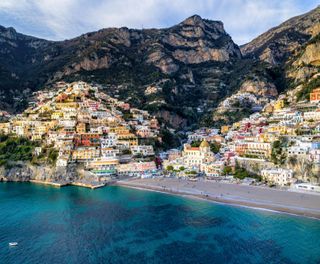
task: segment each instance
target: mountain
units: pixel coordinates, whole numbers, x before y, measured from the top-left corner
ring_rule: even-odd
[[[298,48],[307,42],[313,36],[319,34],[320,30],[320,5],[318,7],[307,13],[290,19],[286,21],[278,26],[271,29],[241,47],[241,52],[245,57],[258,58],[262,60],[275,65],[284,63],[293,53]]]
[[[269,30],[248,43],[240,47],[243,58],[257,64],[253,69],[254,75],[249,81],[245,79],[232,95],[223,99],[218,106],[213,112],[212,117],[215,123],[231,123],[262,109],[271,100],[277,97],[277,93],[282,93],[293,88],[293,95],[292,102],[299,100],[307,99],[311,89],[320,86],[320,79],[319,75],[320,71],[320,6],[313,10],[300,16],[294,17],[276,27]],[[264,74],[264,80],[261,79]]]
[[[235,63],[241,59],[241,53],[239,48],[225,31],[221,22],[206,20],[198,16],[192,16],[175,26],[165,29],[146,29],[140,30],[124,28],[109,28],[86,34],[73,39],[58,42],[48,41],[27,36],[18,33],[12,28],[0,28],[0,59],[1,79],[0,88],[3,106],[19,110],[25,106],[25,97],[40,87],[63,79],[68,81],[79,80],[94,82],[104,85],[109,92],[136,105],[143,105],[149,108],[158,108],[160,114],[175,126],[186,123],[194,113],[194,108],[205,104],[214,106],[217,99],[225,94],[229,90],[220,88],[229,84],[228,78]],[[180,113],[171,115],[174,111]]]
[[[0,87],[2,108],[14,111],[20,111],[25,108],[32,92],[60,80],[71,81],[81,80],[102,85],[107,92],[114,96],[150,111],[174,128],[182,128],[199,122],[201,117],[211,113],[222,99],[232,94],[241,84],[244,78],[255,78],[256,74],[250,74],[258,70],[260,79],[265,80],[267,75],[263,67],[259,68],[260,62],[254,62],[250,59],[243,59],[239,48],[225,31],[222,22],[207,20],[195,15],[170,28],[162,29],[146,29],[140,30],[124,28],[109,28],[85,34],[76,38],[58,42],[48,41],[22,35],[11,28],[1,28],[0,35],[0,58],[1,80]]]
[[[212,117],[220,103],[236,94],[248,93],[258,95],[259,103],[265,97],[272,99],[280,92],[287,88],[287,76],[285,65],[293,52],[310,40],[319,27],[319,7],[305,15],[290,20],[271,30],[249,43],[239,48],[225,31],[222,22],[208,20],[195,15],[170,28],[158,29],[148,29],[108,28],[93,32],[66,41],[49,41],[17,33],[13,28],[0,27],[0,108],[13,112],[22,111],[32,99],[32,92],[61,80],[68,82],[82,80],[99,85],[110,95],[149,111],[173,128],[183,128],[201,123],[208,126],[219,119]],[[231,119],[224,118],[221,123],[236,119],[249,113],[247,104],[239,106],[236,101],[235,114]],[[249,107],[257,108],[254,104]]]
[[[283,82],[286,90],[291,90],[289,99],[289,103],[309,99],[309,94],[311,90],[320,86],[320,5],[318,7],[303,15],[291,18],[277,27],[271,29],[258,37],[249,43],[241,47],[243,56],[249,58],[257,58],[270,64],[275,68],[278,68],[281,73]]]

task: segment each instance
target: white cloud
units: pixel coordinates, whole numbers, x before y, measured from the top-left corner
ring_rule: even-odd
[[[0,0],[0,25],[2,15],[6,15],[6,21],[13,21],[13,25],[22,28],[30,28],[30,32],[42,32],[43,36],[58,39],[70,38],[89,31],[97,30],[104,27],[117,27],[124,26],[136,28],[165,27],[173,25],[193,14],[199,14],[205,18],[223,21],[227,31],[233,38],[235,42],[241,44],[248,41],[259,34],[287,19],[292,16],[305,12],[310,8],[316,6],[316,0],[307,0],[308,4],[302,6],[299,0],[268,0],[201,0],[195,1],[185,0],[67,0]]]

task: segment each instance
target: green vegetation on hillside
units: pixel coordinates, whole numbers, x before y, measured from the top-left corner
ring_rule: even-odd
[[[155,143],[155,149],[158,150],[162,149],[165,150],[172,148],[179,147],[180,145],[180,141],[179,137],[175,134],[172,133],[167,129],[162,128],[160,131],[160,135],[158,135],[162,138],[162,142],[160,144],[157,140]]]
[[[0,166],[7,166],[10,162],[25,161],[31,161],[32,159],[32,154],[34,150],[34,148],[40,145],[36,142],[31,141],[26,138],[22,137],[10,136],[4,135],[0,135]]]
[[[286,152],[284,151],[287,146],[288,143],[286,138],[283,137],[278,140],[273,142],[272,146],[271,161],[275,164],[280,164],[280,165],[284,164],[284,163],[286,159]]]
[[[242,179],[240,180],[242,180],[248,177],[256,179],[256,180],[261,181],[261,177],[259,175],[252,173],[248,171],[244,168],[241,167],[237,165],[235,169],[234,176],[233,174],[234,178]]]

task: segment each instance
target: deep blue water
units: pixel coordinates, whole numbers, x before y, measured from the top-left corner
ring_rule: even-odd
[[[57,188],[25,183],[1,183],[0,188],[0,263],[60,263],[211,263],[320,263],[320,221],[311,219],[257,210],[217,204],[198,200],[193,200],[171,195],[130,189],[122,187],[108,187],[96,190],[73,187]],[[19,241],[18,247],[10,248],[8,242]]]

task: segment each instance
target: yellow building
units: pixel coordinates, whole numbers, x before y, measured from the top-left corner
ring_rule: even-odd
[[[211,152],[209,143],[205,140],[203,141],[202,141],[199,147],[193,147],[189,144],[185,144],[184,146],[184,150],[182,152],[182,156],[186,165],[192,167],[194,166],[199,168],[200,169],[202,165],[210,160],[214,161],[214,156],[213,152]]]
[[[44,113],[52,110],[50,105],[44,104],[46,105],[42,105],[39,110],[40,113]]]
[[[84,123],[78,123],[76,127],[76,131],[77,133],[82,134],[86,133],[86,124]]]
[[[87,163],[89,164],[86,164],[86,169],[90,170],[97,175],[104,175],[115,174],[116,172],[117,167],[119,163],[118,159],[114,158],[98,158],[91,161]]]
[[[118,137],[118,139],[122,140],[123,139],[135,139],[136,137],[133,133],[129,133],[130,132],[126,133],[116,133]]]
[[[112,127],[110,128],[110,132],[118,134],[129,134],[130,132],[130,131],[127,127],[123,126],[115,126],[117,127]]]
[[[48,133],[46,132],[50,129],[48,127],[43,124],[35,126],[34,131],[34,133],[42,135],[46,133]]]
[[[266,132],[259,135],[259,141],[262,142],[273,142],[277,140],[278,139],[278,135],[276,133]]]
[[[240,122],[237,122],[233,123],[232,127],[235,129],[241,128],[239,127],[241,126]]]
[[[7,134],[9,134],[11,131],[11,126],[9,122],[5,122],[7,123],[0,123],[0,133]]]
[[[229,126],[225,125],[223,126],[221,126],[221,133],[224,134],[228,133],[228,132],[230,128]]]
[[[63,118],[63,114],[64,115],[62,111],[56,111],[52,113],[51,118],[52,119],[58,119]]]
[[[58,110],[64,109],[77,108],[79,107],[78,103],[74,102],[64,102],[60,103],[56,103],[56,109],[60,109]]]
[[[72,160],[75,161],[79,161],[81,162],[93,160],[94,158],[98,158],[100,155],[100,149],[96,147],[81,147],[74,150],[73,149],[72,156]]]
[[[271,143],[253,142],[248,142],[247,145],[247,147],[245,151],[245,155],[252,156],[256,156],[259,158],[268,158],[271,156],[271,152],[272,148]]]
[[[31,140],[35,141],[40,140],[42,139],[42,135],[40,134],[32,134],[31,139]]]
[[[118,140],[123,143],[127,143],[126,142],[130,145],[128,146],[137,146],[138,144],[138,138],[134,136],[134,137],[123,139],[119,138],[119,134],[118,136]]]
[[[293,128],[282,125],[273,125],[275,126],[271,126],[268,128],[268,132],[275,133],[282,135],[295,135],[295,129]]]
[[[283,99],[279,99],[281,100],[276,101],[274,105],[274,110],[280,110],[284,108],[284,100]]]

